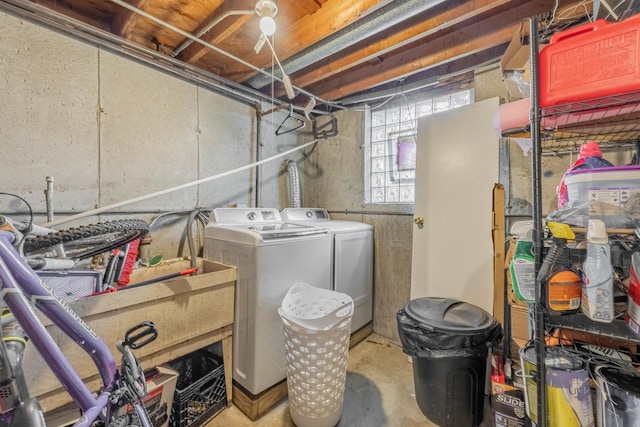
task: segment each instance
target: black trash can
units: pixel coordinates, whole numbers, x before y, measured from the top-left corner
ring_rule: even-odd
[[[399,333],[404,352],[412,357],[416,400],[423,414],[431,421],[443,427],[472,427],[479,426],[483,419],[485,378],[487,373],[487,361],[490,347],[496,344],[502,337],[502,329],[500,323],[484,310],[471,304],[457,300],[440,298],[419,298],[408,302],[396,315]]]

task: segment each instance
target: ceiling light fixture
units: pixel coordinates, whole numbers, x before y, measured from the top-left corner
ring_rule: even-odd
[[[255,9],[257,15],[261,17],[259,25],[261,30],[264,34],[268,36],[272,36],[275,32],[276,28],[276,24],[274,18],[278,12],[278,8],[276,4],[271,0],[258,0],[256,4]]]
[[[266,41],[282,73],[282,79],[288,99],[292,99],[295,97],[295,93],[289,77],[285,72],[276,54],[272,44],[269,40],[269,36],[273,36],[276,29],[276,24],[274,18],[278,12],[278,8],[274,1],[270,0],[258,0],[255,7],[256,14],[261,17],[259,25],[261,30],[261,38],[254,49],[258,52],[262,46],[265,40]]]

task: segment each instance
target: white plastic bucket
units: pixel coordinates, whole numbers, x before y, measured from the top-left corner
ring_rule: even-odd
[[[568,207],[576,208],[584,205],[592,208],[591,204],[600,203],[624,210],[630,198],[637,197],[640,190],[640,166],[632,165],[630,166],[623,166],[577,170],[567,174],[565,180],[568,196]]]
[[[305,284],[294,284],[287,293],[278,311],[284,323],[285,351],[290,414],[294,423],[299,427],[334,427],[338,422],[342,414],[351,322],[354,306],[352,298],[345,294],[315,287]]]

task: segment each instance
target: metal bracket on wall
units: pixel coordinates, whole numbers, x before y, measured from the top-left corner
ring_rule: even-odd
[[[318,125],[315,117],[311,116],[312,129],[313,137],[316,139],[323,139],[333,137],[338,135],[338,127],[337,118],[333,114],[329,114],[329,121]],[[328,116],[324,116],[325,118]]]

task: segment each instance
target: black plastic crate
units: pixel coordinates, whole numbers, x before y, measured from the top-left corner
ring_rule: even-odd
[[[205,349],[201,349],[168,363],[172,368],[179,372],[170,419],[170,427],[201,426],[214,417],[227,406],[224,367],[221,358]]]

